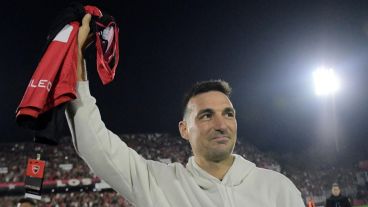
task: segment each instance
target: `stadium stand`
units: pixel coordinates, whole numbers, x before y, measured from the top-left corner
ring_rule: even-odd
[[[93,174],[85,163],[76,153],[72,145],[70,137],[64,137],[58,146],[39,145],[32,143],[12,143],[0,144],[0,206],[15,206],[17,201],[24,193],[23,185],[26,162],[29,157],[34,157],[39,152],[46,161],[46,167],[42,200],[38,202],[38,206],[45,207],[58,206],[86,207],[95,206],[132,206],[124,197],[116,193],[105,183]],[[345,195],[349,195],[356,206],[368,204],[368,170],[353,165],[349,168],[345,168],[333,166],[322,166],[316,169],[300,170],[291,163],[280,163],[276,154],[262,152],[251,144],[238,141],[235,152],[254,162],[257,166],[281,172],[290,178],[301,192],[305,201],[311,198],[316,202],[316,206],[323,206],[326,197],[330,195],[331,183],[338,181]],[[178,162],[185,164],[191,153],[189,144],[179,137],[161,133],[152,134],[124,134],[119,136],[133,149],[146,158],[167,163]]]

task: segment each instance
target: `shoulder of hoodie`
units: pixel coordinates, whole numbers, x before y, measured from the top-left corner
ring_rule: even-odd
[[[250,169],[250,173],[253,177],[254,178],[260,182],[271,183],[285,185],[295,186],[289,178],[288,178],[284,175],[276,171],[268,169],[258,167],[252,162],[239,155],[234,155],[240,160],[248,167],[245,167]]]
[[[281,187],[289,187],[297,189],[296,188],[296,187],[292,181],[289,178],[282,174],[276,171],[268,169],[257,167],[256,166],[252,173],[255,173],[262,179],[267,182],[270,182],[274,184],[278,184]]]

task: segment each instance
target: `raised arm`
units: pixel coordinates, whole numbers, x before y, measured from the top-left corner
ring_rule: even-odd
[[[66,111],[67,119],[73,140],[73,143],[78,153],[95,173],[128,199],[134,202],[137,198],[134,192],[138,191],[141,197],[143,194],[147,201],[145,202],[150,203],[150,186],[154,180],[148,168],[147,161],[130,148],[115,134],[107,129],[101,118],[99,110],[96,104],[95,98],[90,95],[83,56],[83,50],[90,30],[89,25],[91,17],[88,13],[83,19],[78,36],[79,51],[78,60],[78,72],[77,95],[77,99],[72,101],[68,106]]]

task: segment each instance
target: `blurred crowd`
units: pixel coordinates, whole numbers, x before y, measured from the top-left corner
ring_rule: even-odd
[[[291,163],[281,164],[277,160],[278,155],[262,152],[250,143],[245,143],[238,141],[234,152],[241,155],[250,161],[254,162],[257,166],[277,171],[282,173],[289,177],[296,185],[305,199],[312,196],[323,200],[330,195],[331,183],[338,181],[344,194],[361,201],[365,202],[368,195],[366,179],[363,184],[357,180],[357,173],[363,171],[352,164],[350,168],[334,166],[326,166],[315,169],[300,170]],[[93,173],[84,162],[76,153],[71,142],[71,137],[65,137],[60,142],[58,146],[49,146],[30,143],[24,143],[0,144],[0,183],[23,182],[27,159],[30,157],[35,158],[37,153],[41,154],[42,159],[46,160],[45,180],[68,179],[90,178],[94,177]],[[190,145],[184,140],[179,137],[161,133],[145,134],[119,135],[126,142],[128,146],[134,149],[145,158],[159,161],[167,163],[174,162],[179,162],[185,165],[191,154]],[[38,205],[47,207],[52,206],[62,207],[63,206],[82,206],[129,206],[129,204],[123,197],[112,191],[110,192],[88,192],[68,193],[64,194],[60,193],[47,195],[43,195],[43,201]],[[0,197],[0,203],[8,203],[15,202],[16,196],[10,197]]]
[[[3,170],[7,169],[7,173],[0,173],[0,183],[17,182],[23,182],[24,178],[27,161],[30,158],[36,159],[37,154],[41,154],[41,159],[46,161],[45,180],[67,179],[74,178],[80,178],[91,177],[91,173],[88,167],[84,162],[76,153],[70,141],[70,138],[63,138],[58,146],[53,146],[30,143],[0,144],[0,167]],[[70,169],[63,167],[65,165],[70,165]]]
[[[42,201],[36,203],[38,207],[132,207],[132,205],[126,200],[115,192],[111,191],[112,192],[83,192],[61,193],[47,195],[43,195]],[[7,196],[0,198],[1,206],[16,206],[18,201],[23,197],[17,196]]]

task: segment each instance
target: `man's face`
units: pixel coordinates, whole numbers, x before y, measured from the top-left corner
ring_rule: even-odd
[[[333,196],[334,195],[335,196],[339,196],[340,194],[340,190],[339,186],[333,186],[331,190]]]
[[[211,91],[206,93],[198,94],[190,99],[187,105],[188,112],[186,114],[183,121],[179,122],[179,127],[182,137],[190,142],[194,156],[201,157],[209,161],[219,162],[229,157],[233,150],[235,145],[237,134],[237,124],[235,116],[235,111],[231,102],[225,94],[217,91]]]

